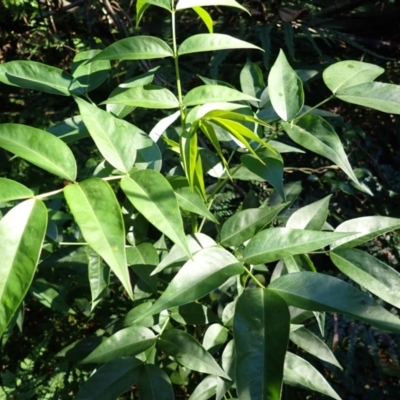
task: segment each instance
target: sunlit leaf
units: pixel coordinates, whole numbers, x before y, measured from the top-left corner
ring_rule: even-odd
[[[46,230],[47,222],[47,210],[42,201],[35,199],[29,199],[12,208],[0,221],[0,252],[2,259],[0,271],[0,337],[4,332],[14,315],[24,298],[32,281],[35,272]]]
[[[75,181],[77,170],[75,159],[73,154],[67,145],[55,136],[45,131],[25,125],[8,123],[6,124],[0,124],[0,147],[15,154],[20,157],[47,171],[70,181]]]
[[[176,10],[179,10],[201,6],[201,7],[206,6],[224,6],[238,8],[250,14],[250,12],[240,4],[234,0],[179,0],[176,6]]]
[[[301,109],[304,103],[304,95],[302,82],[296,73],[291,67],[288,62],[283,51],[281,49],[278,58],[272,67],[268,77],[268,91],[272,105],[277,114],[285,121],[290,121],[296,116]]]
[[[140,400],[175,400],[174,392],[173,387],[170,380],[168,376],[161,368],[156,365],[152,364],[146,364],[146,363],[139,367],[140,373],[138,381],[138,384]]]
[[[57,95],[70,96],[69,88],[74,78],[68,73],[52,66],[33,61],[19,60],[0,64],[0,82],[10,85]]]
[[[395,307],[400,308],[400,274],[394,269],[379,260],[375,257],[363,251],[356,249],[345,249],[338,248],[330,253],[331,260],[338,267],[340,271],[349,276],[352,280]]]
[[[200,195],[197,192],[193,191],[188,187],[183,187],[175,191],[176,196],[180,207],[183,209],[201,216],[217,223],[216,218],[211,214]]]
[[[211,33],[212,35],[213,31],[213,21],[210,15],[204,8],[200,7],[193,7],[193,9],[198,15],[206,26],[210,34]]]
[[[229,35],[217,33],[205,33],[203,34],[199,34],[193,35],[188,38],[179,46],[178,50],[178,54],[181,55],[201,52],[210,51],[214,51],[228,49],[255,49],[262,50],[262,49],[250,43],[235,38]]]
[[[340,167],[354,182],[359,183],[349,163],[340,139],[329,123],[320,117],[312,115],[307,115],[298,120],[295,125],[283,122],[282,125],[286,132],[292,140],[305,148],[322,156],[332,161]]]
[[[143,35],[141,36],[136,36],[123,39],[115,42],[103,50],[89,61],[92,62],[100,60],[136,60],[160,58],[173,56],[173,52],[169,45],[162,40],[156,37]]]
[[[395,316],[376,303],[371,296],[357,289],[353,286],[338,279],[328,275],[311,272],[298,272],[281,276],[270,284],[268,288],[281,296],[290,305],[307,310],[337,312],[347,315],[372,325],[380,329],[396,333],[400,333],[400,319]]]
[[[299,384],[304,387],[321,393],[337,400],[342,400],[340,396],[336,393],[322,375],[308,362],[302,358],[290,352],[287,352],[285,362],[284,379],[289,383]]]
[[[246,263],[255,264],[269,263],[291,255],[308,253],[308,252],[322,248],[332,243],[336,240],[340,239],[339,235],[351,235],[348,233],[320,232],[316,231],[276,227],[264,230],[255,235],[249,242],[246,247],[243,255]]]
[[[121,187],[134,207],[153,225],[183,249],[190,255],[184,233],[182,220],[177,200],[174,191],[166,179],[159,173],[153,170],[143,170],[133,173],[130,177],[126,177],[121,180]]]
[[[125,247],[125,230],[121,211],[114,192],[108,183],[98,178],[90,178],[79,184],[75,184],[67,185],[64,189],[64,194],[75,220],[79,226],[86,241],[105,261],[121,282],[130,297],[133,297],[127,265]]]
[[[335,93],[344,89],[364,83],[371,82],[384,72],[384,69],[376,65],[368,63],[352,60],[347,60],[335,63],[331,65],[323,71],[323,79],[328,88],[334,93]]]
[[[348,248],[357,246],[366,242],[384,233],[395,230],[400,229],[400,219],[382,216],[368,216],[348,220],[339,225],[335,230],[335,232],[354,232],[354,234],[336,241],[332,243],[331,248]]]
[[[4,178],[0,178],[0,203],[9,201],[14,200],[23,199],[33,197],[33,193],[30,189],[18,182],[10,179]]]

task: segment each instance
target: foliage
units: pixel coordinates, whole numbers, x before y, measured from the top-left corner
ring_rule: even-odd
[[[319,109],[330,100],[339,100],[392,114],[399,113],[400,86],[374,81],[384,70],[373,64],[351,61],[338,62],[323,70],[323,81],[332,94],[313,108],[305,105],[304,83],[311,75],[294,70],[281,50],[265,81],[262,69],[248,60],[240,72],[240,92],[229,83],[202,77],[204,85],[183,88],[180,60],[203,52],[245,49],[248,53],[262,50],[257,46],[225,34],[214,33],[207,0],[179,0],[176,5],[168,0],[143,0],[136,3],[137,25],[151,6],[170,16],[171,28],[170,41],[146,34],[118,40],[104,49],[77,53],[70,73],[35,61],[13,61],[0,65],[0,82],[20,88],[30,89],[74,100],[80,113],[51,127],[47,131],[23,124],[0,124],[0,146],[12,163],[10,153],[49,173],[46,185],[35,186],[17,179],[0,178],[1,211],[0,232],[3,263],[0,278],[0,333],[6,343],[15,324],[22,328],[24,300],[31,296],[54,313],[62,313],[65,325],[81,324],[65,347],[56,349],[59,362],[50,361],[54,369],[49,382],[23,383],[24,396],[73,396],[78,399],[114,399],[128,391],[141,398],[174,399],[186,391],[192,399],[235,397],[242,399],[281,399],[283,383],[305,387],[339,400],[340,396],[306,357],[288,351],[289,341],[326,363],[342,368],[331,349],[306,326],[316,319],[324,336],[325,312],[345,315],[384,331],[400,333],[400,319],[385,308],[384,302],[399,308],[399,274],[392,267],[357,247],[400,226],[400,220],[385,215],[346,219],[334,229],[327,221],[331,196],[324,197],[293,211],[292,205],[302,189],[297,184],[283,182],[284,172],[298,168],[284,168],[284,155],[301,151],[297,145],[330,161],[329,170],[342,171],[351,190],[372,193],[349,163],[342,143],[334,128],[338,115]],[[89,94],[106,81],[113,62],[160,60],[162,67],[169,59],[176,77],[175,86],[165,85],[156,68],[149,68],[141,75],[128,76],[102,101],[94,102]],[[218,197],[223,203],[226,186],[259,181],[269,191],[263,202],[250,191],[240,206],[229,212],[214,212]],[[191,10],[197,13],[210,33],[193,34],[178,43],[176,16]],[[146,133],[125,118],[140,112],[158,115],[157,123]],[[8,370],[3,375],[3,392],[10,396],[21,395],[19,378]],[[94,149],[90,165],[79,162],[79,143],[90,139]],[[42,345],[23,363],[26,370],[33,371],[43,352]],[[339,279],[323,272],[327,259],[347,278]],[[237,11],[247,11],[235,0],[219,0],[211,5],[231,7]],[[84,385],[67,388],[71,379]]]

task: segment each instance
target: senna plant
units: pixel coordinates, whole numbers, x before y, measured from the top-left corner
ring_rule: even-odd
[[[330,195],[294,212],[289,208],[302,188],[283,183],[284,166],[282,153],[300,150],[278,141],[282,133],[304,149],[323,156],[340,168],[357,189],[367,191],[354,174],[339,137],[326,118],[333,115],[319,109],[322,103],[336,99],[390,113],[400,114],[400,86],[374,81],[384,71],[381,67],[356,61],[341,61],[323,70],[323,80],[333,95],[315,107],[305,106],[302,75],[291,68],[282,50],[264,82],[262,70],[248,61],[240,73],[241,91],[227,84],[203,78],[204,84],[188,91],[181,87],[179,60],[188,54],[229,49],[261,50],[256,46],[228,35],[213,33],[213,21],[205,7],[215,5],[247,10],[234,0],[138,0],[136,6],[137,24],[149,7],[160,7],[171,16],[172,47],[158,37],[136,36],[120,40],[106,48],[77,54],[71,73],[33,61],[14,61],[0,65],[0,81],[6,84],[72,98],[80,113],[45,130],[14,123],[0,124],[0,147],[61,179],[52,192],[38,193],[16,181],[0,177],[0,201],[4,215],[0,221],[0,336],[12,329],[28,291],[52,309],[56,302],[42,300],[51,295],[50,284],[35,278],[49,252],[56,267],[60,249],[71,245],[86,261],[92,314],[100,301],[106,302],[109,288],[126,296],[132,304],[128,313],[88,345],[87,339],[73,343],[57,355],[64,357],[74,350],[81,364],[89,364],[94,372],[76,395],[75,399],[115,399],[137,384],[140,399],[174,399],[175,386],[185,385],[195,371],[199,384],[190,394],[190,400],[236,398],[242,400],[281,399],[283,383],[294,384],[340,399],[328,382],[309,362],[287,350],[289,340],[319,359],[342,368],[325,342],[304,326],[307,321],[316,317],[322,332],[326,311],[348,315],[384,331],[400,333],[400,320],[374,300],[374,295],[396,307],[400,307],[400,275],[390,267],[357,247],[377,236],[400,227],[400,219],[376,216],[348,220],[333,229],[327,222]],[[113,60],[150,60],[170,57],[176,72],[175,90],[154,84],[157,67],[123,82],[101,104],[94,104],[88,93],[106,81]],[[212,212],[213,200],[228,182],[237,180],[265,181],[274,188],[274,202],[269,199],[255,208],[244,207],[222,222]],[[90,135],[103,159],[90,178],[82,178],[70,145]],[[177,44],[175,24],[176,13],[189,9],[197,13],[210,33],[196,34]],[[150,132],[145,132],[123,118],[138,108],[171,110],[168,116],[160,119]],[[319,272],[312,255],[316,251],[325,254],[342,273],[348,276],[356,285]],[[76,241],[68,243],[62,239],[66,221],[55,216],[61,209],[79,229]],[[167,150],[175,154],[173,167],[162,164]],[[56,211],[52,199],[60,200]],[[289,218],[279,218],[285,210]]]

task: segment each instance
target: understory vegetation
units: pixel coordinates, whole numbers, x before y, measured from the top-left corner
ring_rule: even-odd
[[[335,1],[328,7],[316,0],[285,2],[273,1],[197,0],[77,1],[73,2],[6,0],[0,17],[2,45],[0,52],[0,214],[0,334],[1,346],[0,399],[193,399],[397,399],[400,386],[400,272],[400,206],[400,122],[400,36],[396,33],[400,8],[392,1]]]

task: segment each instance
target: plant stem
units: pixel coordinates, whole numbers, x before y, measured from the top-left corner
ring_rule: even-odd
[[[249,269],[244,266],[244,268],[246,272],[260,288],[265,289],[265,286],[253,275]]]
[[[49,192],[40,194],[35,196],[35,198],[40,199],[41,199],[55,195],[60,193],[63,192],[64,188],[56,190]]]
[[[125,177],[130,175],[127,174],[125,175],[120,175],[112,176],[101,178],[101,179],[105,181],[109,181],[121,179],[125,178]]]
[[[183,130],[185,129],[184,118],[184,108],[183,103],[181,83],[179,65],[177,48],[176,31],[176,25],[175,16],[176,12],[173,7],[171,14],[172,31],[173,47],[173,55],[175,70],[176,79],[177,93],[179,104],[181,124]]]
[[[334,94],[333,96],[332,94],[331,96],[312,107],[299,116],[295,118],[292,122],[292,123],[296,123],[299,119],[308,114],[312,111],[318,108],[324,104],[335,98]]]

